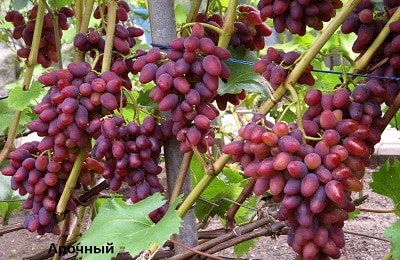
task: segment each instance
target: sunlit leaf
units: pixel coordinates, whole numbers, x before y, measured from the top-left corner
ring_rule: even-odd
[[[392,257],[391,259],[400,259],[400,220],[397,220],[393,225],[385,229],[384,233],[382,234],[386,237],[389,237],[391,241],[392,245],[392,247],[391,251]]]
[[[21,87],[16,87],[11,90],[10,90],[8,99],[7,99],[9,108],[10,107],[18,110],[22,110],[28,107],[29,103],[33,100],[39,97],[43,90],[41,84],[37,82],[33,82],[31,86],[28,90],[24,91],[23,91]]]
[[[99,207],[99,213],[93,221],[90,227],[83,235],[79,242],[79,246],[86,247],[92,247],[96,246],[99,248],[106,247],[108,243],[112,243],[114,248],[114,253],[102,254],[103,259],[110,259],[114,256],[122,249],[134,256],[138,254],[143,250],[149,249],[152,244],[161,245],[174,233],[178,233],[181,225],[181,218],[179,218],[175,209],[177,205],[181,202],[181,197],[174,202],[161,220],[155,225],[149,217],[149,213],[165,204],[165,199],[160,193],[156,193],[151,196],[139,202],[132,205],[122,205],[114,199],[108,199],[104,204]],[[83,259],[98,259],[98,255],[94,254],[82,254]]]
[[[373,191],[377,193],[388,197],[394,201],[395,207],[395,213],[400,216],[400,162],[397,158],[393,158],[393,163],[390,163],[389,160],[382,164],[378,171],[373,172],[372,177],[373,182],[369,184]]]

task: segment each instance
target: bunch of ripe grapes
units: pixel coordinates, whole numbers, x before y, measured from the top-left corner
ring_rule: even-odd
[[[56,35],[55,31],[56,29],[60,38],[63,36],[63,30],[68,30],[69,26],[68,18],[74,17],[74,10],[67,7],[62,7],[56,13],[47,12],[44,17],[43,27],[40,39],[39,48],[37,59],[37,63],[42,65],[45,68],[50,67],[53,62],[58,63],[58,56],[56,42]],[[25,46],[17,50],[17,55],[22,58],[28,58],[30,53],[36,21],[38,6],[34,5],[26,14],[24,14],[16,10],[12,10],[6,13],[5,19],[7,22],[11,22],[14,26],[12,37],[17,40],[22,39],[25,45]],[[53,16],[56,16],[58,21],[57,26],[55,26]]]
[[[230,40],[229,45],[235,48],[242,46],[250,50],[262,50],[265,46],[265,37],[271,35],[272,31],[266,24],[259,11],[254,6],[244,4],[237,7],[237,16],[234,23],[234,32]],[[198,13],[195,19],[195,22],[207,23],[221,29],[225,22],[225,15],[218,13],[209,16],[205,13]],[[218,43],[219,36],[217,32],[209,28],[205,29],[204,37],[209,38],[216,44]]]

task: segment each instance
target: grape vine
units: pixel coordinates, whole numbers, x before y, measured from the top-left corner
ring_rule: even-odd
[[[274,219],[289,228],[287,243],[301,259],[339,259],[345,247],[344,224],[355,209],[356,193],[363,191],[363,178],[383,131],[399,105],[396,101],[399,95],[400,41],[399,4],[395,1],[383,1],[384,10],[378,10],[371,0],[354,0],[343,3],[339,0],[259,0],[255,6],[229,1],[225,14],[208,1],[203,11],[194,3],[185,24],[177,26],[178,36],[166,45],[154,45],[144,50],[138,44],[145,31],[134,24],[132,6],[123,0],[65,6],[49,5],[41,1],[24,12],[19,10],[9,10],[4,19],[12,25],[11,38],[21,43],[16,52],[19,58],[26,61],[27,69],[23,90],[29,89],[35,63],[47,70],[37,78],[45,93],[32,110],[34,115],[26,128],[39,136],[40,140],[25,143],[15,149],[12,144],[21,111],[16,111],[16,117],[5,147],[1,153],[1,163],[7,158],[2,174],[10,177],[10,188],[28,197],[21,206],[29,212],[22,227],[40,235],[51,233],[64,237],[70,224],[70,215],[83,206],[77,197],[103,181],[112,194],[129,188],[128,202],[141,208],[151,196],[161,192],[170,202],[161,201],[154,210],[146,206],[146,218],[157,227],[172,210],[177,229],[179,217],[183,217],[215,178],[226,168],[242,173],[243,183],[236,204],[226,216],[226,229],[234,228],[238,206],[250,197],[257,198],[268,193],[279,207]],[[240,91],[228,89],[233,80],[229,64],[238,52],[258,54],[257,60],[252,63],[252,73],[270,86],[271,97],[258,106],[251,119],[242,121],[236,136],[226,144],[218,120],[220,115],[232,108],[243,106],[255,90],[246,87],[246,80],[240,81]],[[178,190],[166,190],[160,178],[164,168],[162,155],[165,141],[171,138],[177,139],[183,160],[179,173],[187,173],[193,153],[203,167],[204,175],[175,211]],[[342,75],[330,89],[322,89],[314,74],[315,57],[326,54],[320,50],[335,33],[356,35],[351,47],[355,60],[346,57],[349,66],[342,65]],[[266,45],[266,39],[272,35],[288,33],[301,37],[311,30],[320,31],[318,38],[303,55],[300,50],[288,51]],[[76,27],[72,42],[75,58],[63,68],[61,42],[64,32]],[[271,109],[280,105],[284,96],[292,102],[277,119],[267,117]],[[288,122],[282,120],[290,108],[297,118]],[[154,254],[157,246],[153,244],[150,248],[140,248]],[[183,180],[179,180],[175,187],[181,187]],[[72,26],[70,20],[81,21]]]

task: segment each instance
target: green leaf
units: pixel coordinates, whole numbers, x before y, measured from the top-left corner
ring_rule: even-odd
[[[398,130],[400,129],[400,110],[398,110],[394,116],[392,118],[390,122],[390,125]]]
[[[8,210],[8,203],[6,202],[0,202],[0,217],[1,215],[4,219],[6,217]]]
[[[28,0],[20,0],[16,1],[12,1],[12,7],[16,10],[20,10],[24,8],[28,5]]]
[[[0,103],[0,133],[2,134],[6,134],[13,121],[15,117],[15,109],[10,108],[7,104],[7,100],[1,100]],[[22,111],[21,110],[21,115],[19,123],[18,133],[20,133],[26,130],[26,126],[29,122],[33,120],[33,116],[37,116],[32,114],[30,109],[29,108]]]
[[[361,213],[360,210],[356,209],[353,211],[348,213],[349,215],[349,220],[353,220],[357,218],[357,216]]]
[[[145,107],[149,110],[157,108],[158,104],[149,97],[149,93],[151,92],[151,89],[146,89],[148,90],[140,91],[138,96],[136,100],[138,104],[139,104],[144,107]]]
[[[400,220],[396,220],[398,221],[391,226],[387,228],[386,228],[383,234],[385,237],[389,237],[391,241],[392,247],[391,251],[392,255],[392,259],[400,259]]]
[[[11,189],[10,185],[10,181],[11,177],[0,174],[0,214],[3,218],[3,225],[7,225],[10,217],[13,212],[18,210],[22,208],[22,204],[21,202],[16,200],[22,200],[26,198],[28,196],[21,196],[18,192]]]
[[[155,225],[149,217],[149,213],[165,204],[165,199],[160,193],[156,193],[151,196],[139,202],[132,205],[121,205],[114,199],[109,199],[99,208],[99,213],[93,221],[89,229],[83,235],[79,241],[80,246],[97,247],[107,246],[107,243],[113,243],[114,253],[111,253],[102,255],[103,259],[109,259],[117,254],[122,248],[133,256],[137,255],[143,250],[147,249],[154,243],[161,246],[172,234],[178,233],[181,225],[181,220],[178,216],[175,208],[181,202],[181,197],[174,202],[161,220]],[[98,255],[94,254],[91,255],[83,254],[84,259],[98,259]]]
[[[183,4],[176,4],[174,12],[175,14],[176,24],[184,24],[186,21],[187,16],[187,12]]]
[[[56,6],[58,9],[65,6],[71,6],[72,2],[72,0],[56,0],[55,2]]]
[[[245,254],[249,252],[249,250],[255,246],[254,241],[254,239],[251,239],[238,244],[234,245],[234,252],[236,257],[239,258],[243,256]]]
[[[15,110],[14,110],[7,106],[7,104],[6,100],[2,100],[1,102],[0,100],[0,114],[1,118],[0,123],[0,131],[3,135],[4,134],[6,133],[6,129],[10,127],[14,117]]]
[[[395,214],[400,216],[400,161],[394,157],[392,165],[388,160],[381,165],[380,169],[372,174],[372,180],[374,181],[369,184],[373,191],[377,193],[388,197],[394,201],[395,207]]]
[[[97,198],[94,203],[94,206],[97,212],[98,212],[99,208],[105,204],[108,199],[104,198]],[[121,205],[125,204],[125,202],[121,197],[117,197],[116,194],[113,194],[112,198],[119,204]]]
[[[16,201],[12,202],[0,202],[0,214],[3,218],[3,225],[8,225],[8,223],[12,213],[21,209],[22,209],[22,202]],[[3,213],[2,210],[2,204],[6,204],[6,209]]]
[[[196,201],[196,205],[195,209],[196,215],[200,222],[205,220],[209,217],[219,216],[223,220],[227,211],[233,206],[231,201],[235,201],[247,183],[239,173],[240,172],[227,169],[224,169],[209,185],[203,192],[200,198]],[[197,184],[204,175],[204,169],[197,157],[193,157],[190,167],[191,173],[192,173],[193,187]],[[246,222],[255,212],[247,208],[242,207],[235,216],[236,223],[240,224]],[[246,206],[255,207],[254,200],[250,199],[244,203]],[[232,179],[232,183],[228,181]]]
[[[37,82],[33,82],[31,86],[27,91],[23,91],[21,87],[16,87],[11,90],[10,90],[8,99],[8,106],[17,110],[22,110],[28,107],[29,103],[34,99],[39,97],[43,89],[41,84]]]
[[[223,172],[218,176],[221,180],[228,184],[231,183],[239,183],[243,181],[243,177],[242,174],[240,174],[238,170],[236,170],[229,168],[224,168]]]
[[[1,174],[0,175],[0,201],[3,200],[8,200],[6,201],[13,200],[22,200],[26,198],[28,196],[22,196],[16,191],[12,190],[10,185],[11,181],[11,177],[9,176],[5,176]]]
[[[227,79],[227,83],[225,83],[220,80],[220,84],[218,90],[218,94],[221,95],[231,93],[240,93],[243,89],[247,92],[251,92],[260,93],[264,97],[268,98],[269,96],[268,92],[265,85],[260,82],[260,75],[254,72],[251,65],[234,62],[233,60],[229,61],[229,59],[226,63],[232,75]],[[259,60],[254,52],[245,51],[241,48],[239,48],[231,51],[233,59],[242,60],[252,62]]]

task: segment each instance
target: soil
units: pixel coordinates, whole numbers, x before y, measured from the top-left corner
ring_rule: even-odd
[[[355,220],[348,221],[344,227],[346,240],[346,244],[345,251],[342,255],[341,259],[346,259],[345,254],[350,259],[370,260],[381,259],[390,251],[391,245],[382,235],[384,229],[396,221],[397,217],[393,214],[381,214],[365,212],[361,212]],[[50,234],[41,236],[24,230],[21,230],[6,234],[0,237],[0,260],[17,260],[32,256],[44,250],[49,250],[51,243],[57,243],[58,237]],[[286,243],[286,236],[281,236],[276,238],[266,237],[258,239],[255,243],[255,247],[250,250],[249,253],[241,257],[241,259],[295,259],[296,256]],[[389,209],[393,207],[392,202],[387,198],[371,192],[368,183],[371,182],[371,170],[366,174],[364,195],[368,195],[367,199],[361,206],[362,208],[375,209]],[[29,212],[24,211],[18,211],[11,217],[10,224],[23,221],[24,215]],[[219,256],[225,257],[234,258],[233,249],[230,248],[218,253]],[[218,224],[214,221],[210,228],[217,228]]]

